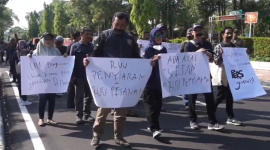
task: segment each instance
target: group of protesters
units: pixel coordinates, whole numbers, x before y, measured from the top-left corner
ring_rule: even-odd
[[[27,100],[27,96],[21,94],[21,79],[20,56],[27,56],[31,58],[33,56],[75,56],[74,67],[67,93],[67,108],[75,108],[76,112],[75,123],[79,125],[85,122],[94,122],[93,129],[93,137],[91,143],[92,146],[98,146],[100,142],[100,138],[104,132],[105,123],[108,114],[114,115],[114,137],[116,144],[125,147],[130,147],[130,145],[123,137],[123,132],[127,114],[133,117],[137,115],[128,108],[98,108],[97,113],[95,118],[91,116],[91,105],[93,97],[87,80],[85,67],[91,63],[87,57],[124,58],[151,59],[151,65],[153,69],[142,96],[145,105],[148,124],[148,130],[151,131],[153,138],[159,137],[163,131],[159,123],[159,117],[163,109],[162,104],[162,96],[158,60],[163,58],[158,54],[167,53],[167,49],[161,43],[166,41],[166,36],[167,30],[166,26],[160,25],[156,26],[150,31],[145,31],[142,39],[149,40],[149,46],[144,48],[137,44],[138,36],[135,32],[128,33],[126,30],[130,21],[128,15],[119,11],[113,16],[112,25],[112,29],[105,30],[93,41],[93,32],[90,28],[85,27],[79,32],[72,33],[72,43],[66,47],[63,45],[64,39],[60,36],[56,36],[51,33],[44,33],[41,38],[35,38],[29,43],[16,37],[10,41],[6,48],[9,55],[6,59],[10,61],[10,72],[13,78],[13,82],[18,82],[19,91],[23,106],[33,104]],[[244,47],[244,41],[237,37],[240,33],[239,29],[230,27],[226,27],[221,31],[222,41],[214,47],[207,39],[203,38],[203,34],[204,30],[202,25],[197,24],[187,30],[187,41],[182,42],[180,52],[201,52],[208,56],[210,62],[214,62],[220,69],[219,75],[221,75],[220,86],[217,87],[218,91],[217,98],[214,98],[213,90],[209,93],[204,93],[208,118],[209,121],[208,126],[208,130],[220,130],[225,127],[219,124],[215,114],[219,104],[226,98],[226,110],[228,117],[226,124],[241,125],[241,122],[236,119],[233,110],[233,99],[224,69],[224,65],[222,59],[222,47]],[[46,124],[58,124],[53,120],[53,116],[55,105],[56,94],[50,93],[45,94],[39,94],[39,102],[38,106],[39,118],[38,125],[43,126]],[[190,128],[195,129],[199,129],[195,105],[198,93],[197,94],[182,95],[185,107],[189,114],[190,122]],[[48,101],[48,118],[45,124],[44,117],[45,108]],[[140,54],[143,49],[143,55]]]

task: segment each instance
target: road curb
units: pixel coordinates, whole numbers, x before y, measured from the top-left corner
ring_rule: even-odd
[[[3,86],[5,86],[1,83],[3,83],[2,78],[2,73],[0,73],[0,150],[5,150],[5,137],[4,133],[5,133],[3,121],[3,115],[2,117],[3,113],[3,96],[4,90]]]

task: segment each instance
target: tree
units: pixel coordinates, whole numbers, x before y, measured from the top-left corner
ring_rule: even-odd
[[[40,31],[39,28],[39,16],[37,12],[35,11],[28,13],[25,18],[26,18],[26,19],[28,22],[28,32],[27,34],[28,38],[38,37]]]
[[[13,19],[17,20],[18,21],[19,21],[18,17],[14,14],[12,10],[2,5],[0,5],[0,9],[2,13],[1,12],[0,21],[0,37],[3,37],[4,36],[4,32],[14,24]]]
[[[56,1],[54,7],[54,34],[58,35],[67,36],[68,36],[67,27],[68,22],[69,24],[69,18],[66,11],[65,6],[66,3],[63,1]]]
[[[47,5],[45,2],[44,4],[44,9],[42,15],[42,20],[41,24],[40,29],[41,34],[45,32],[53,33],[54,29],[53,28],[53,20],[54,16],[53,11],[53,6],[51,5]]]
[[[143,32],[145,31],[149,31],[151,28],[149,24],[150,19],[151,20],[155,20],[152,18],[156,18],[158,13],[157,12],[155,3],[151,0],[129,0],[129,2],[132,6],[132,9],[130,15],[131,22],[133,23],[136,28],[137,31],[140,36],[143,36]]]

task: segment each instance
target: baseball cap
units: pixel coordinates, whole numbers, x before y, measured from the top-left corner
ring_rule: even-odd
[[[63,42],[64,40],[62,36],[57,36],[55,40],[55,41],[59,42]]]
[[[193,27],[193,31],[194,30],[197,28],[201,28],[202,30],[203,26],[199,24],[195,24]]]

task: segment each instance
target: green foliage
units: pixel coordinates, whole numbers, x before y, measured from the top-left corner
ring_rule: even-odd
[[[42,16],[42,20],[40,28],[40,32],[42,33],[46,32],[53,33],[54,29],[53,28],[53,22],[54,18],[53,7],[52,5],[48,5],[44,3],[44,8]]]
[[[171,39],[170,42],[173,43],[181,43],[187,40],[186,38],[177,38],[175,39]]]
[[[66,36],[64,37],[68,36],[67,25],[69,22],[69,18],[66,12],[65,6],[65,2],[63,1],[56,1],[54,7],[54,18],[53,22],[54,24],[53,28],[54,30],[54,34],[59,35]]]
[[[38,37],[40,31],[39,28],[39,19],[40,21],[39,14],[35,11],[28,13],[26,17],[26,18],[28,21],[28,32],[27,34],[28,38]]]
[[[150,31],[151,28],[148,22],[150,20],[151,20],[156,17],[157,13],[156,7],[155,3],[151,0],[129,0],[129,2],[132,6],[132,9],[130,15],[131,22],[133,23],[136,28],[137,32],[140,36],[143,36],[143,32],[146,31]]]

